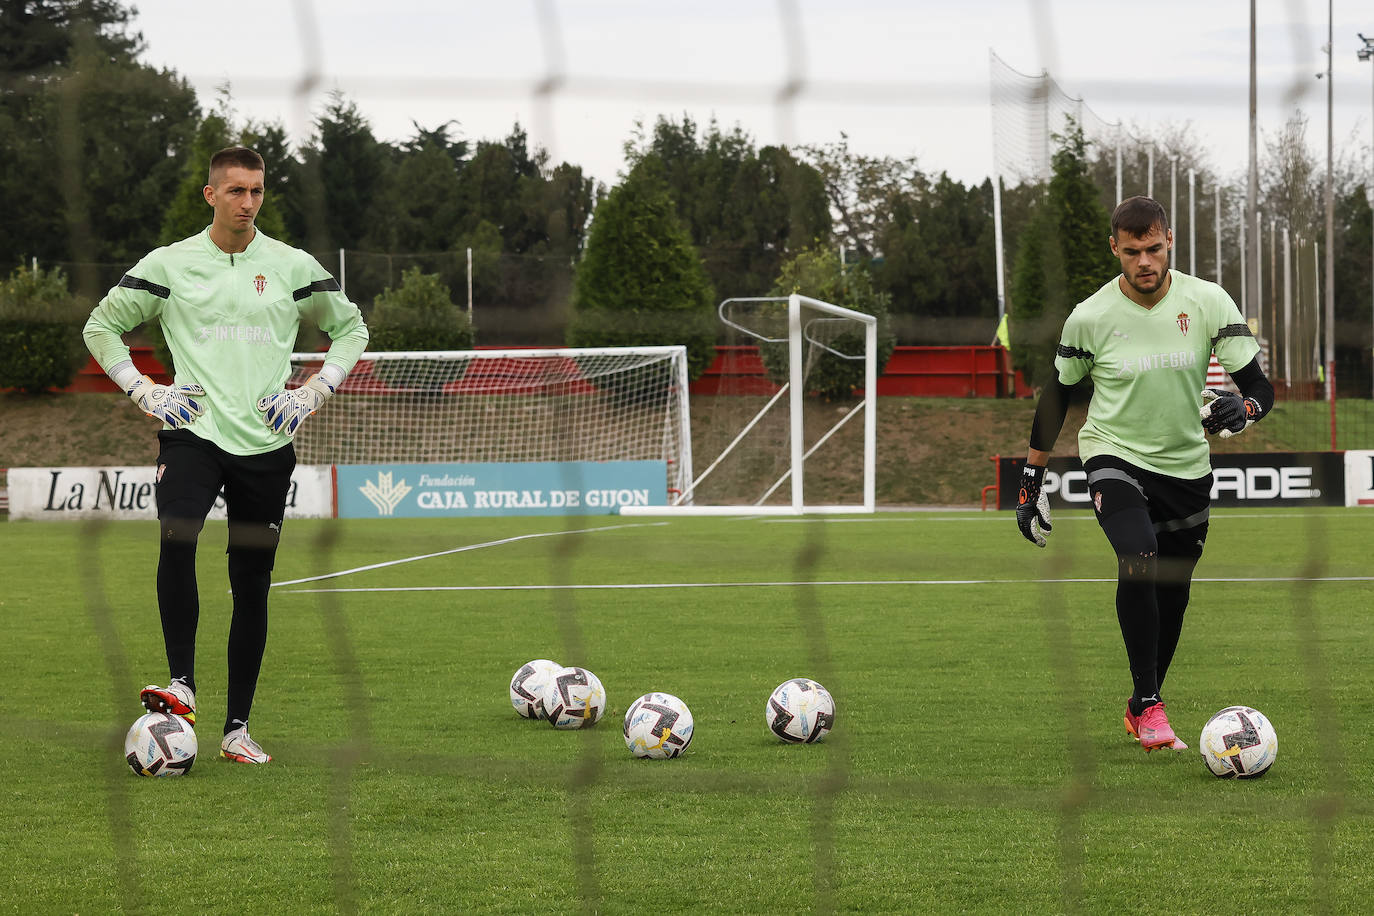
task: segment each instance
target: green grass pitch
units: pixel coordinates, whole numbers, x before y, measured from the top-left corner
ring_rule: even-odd
[[[123,733],[140,712],[137,689],[166,675],[154,595],[155,525],[1,524],[3,799],[0,809],[0,910],[18,912],[648,912],[1358,912],[1373,898],[1374,809],[1372,512],[1335,510],[1215,511],[1181,646],[1164,689],[1173,725],[1194,750],[1146,755],[1124,733],[1120,714],[1130,687],[1113,604],[1115,563],[1089,513],[1062,512],[1044,552],[1020,540],[1009,513],[929,512],[821,519],[516,518],[439,521],[288,521],[274,579],[281,583],[347,570],[357,572],[273,588],[271,630],[251,731],[276,760],[259,768],[218,760],[228,609],[223,523],[207,525],[198,557],[202,599],[198,662],[201,756],[186,778],[135,778],[121,760]],[[505,690],[515,668],[538,656],[591,668],[606,685],[610,708],[596,728],[566,733],[515,716]],[[1207,716],[1235,702],[1263,709],[1279,730],[1279,760],[1263,779],[1241,782],[1211,778],[1194,749]],[[641,761],[627,753],[618,726],[632,699],[657,689],[687,701],[698,725],[690,751],[677,761]],[[823,745],[783,746],[763,727],[763,703],[775,684],[799,674],[819,679],[837,698],[837,727]]]

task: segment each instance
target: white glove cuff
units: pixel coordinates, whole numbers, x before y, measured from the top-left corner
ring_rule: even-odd
[[[321,368],[318,373],[332,389],[337,390],[344,380],[347,374],[345,370],[336,365],[326,363]]]
[[[132,360],[124,360],[112,366],[107,370],[107,374],[122,392],[128,392],[143,375],[134,365]]]

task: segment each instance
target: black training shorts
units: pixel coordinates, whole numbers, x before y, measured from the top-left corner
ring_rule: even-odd
[[[1100,455],[1088,459],[1084,464],[1090,495],[1100,524],[1122,509],[1141,508],[1146,510],[1162,556],[1200,557],[1207,536],[1211,490],[1214,478],[1210,472],[1202,478],[1184,479],[1161,474],[1139,467],[1117,457]]]

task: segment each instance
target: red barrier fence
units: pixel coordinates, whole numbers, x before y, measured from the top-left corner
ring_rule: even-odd
[[[1012,371],[1009,352],[999,346],[970,345],[966,346],[897,346],[878,380],[878,395],[884,396],[967,397],[1029,397],[1031,392],[1018,373]],[[773,394],[779,387],[769,379],[756,346],[717,346],[717,357],[701,378],[691,384],[691,394]],[[93,359],[88,359],[71,386],[62,390],[72,392],[114,391],[115,387]],[[170,378],[149,347],[131,347],[131,355],[136,367],[159,383],[170,383]]]
[[[884,396],[969,397],[1029,397],[1032,392],[1019,375],[1013,371],[1008,351],[999,346],[968,345],[964,346],[897,346],[878,380],[878,395]],[[756,346],[717,346],[717,357],[701,378],[691,384],[691,394],[773,394],[779,386],[770,381]]]

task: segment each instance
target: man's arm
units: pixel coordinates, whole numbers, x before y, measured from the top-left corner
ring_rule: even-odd
[[[1041,531],[1052,531],[1048,499],[1042,492],[1043,477],[1054,445],[1066,419],[1072,386],[1064,384],[1056,378],[1043,388],[1036,410],[1031,432],[1027,460],[1023,470],[1016,511],[1018,526],[1023,536],[1038,546],[1043,547],[1047,543]]]
[[[366,347],[369,336],[359,308],[344,295],[338,282],[311,259],[318,277],[293,292],[303,318],[309,318],[331,337],[331,343],[320,371],[298,388],[278,392],[260,399],[257,406],[264,413],[263,422],[275,432],[294,436],[303,420],[318,411],[344,380]]]
[[[1241,369],[1230,375],[1240,390],[1240,394],[1221,389],[1204,389],[1203,394],[1204,404],[1199,412],[1205,432],[1227,438],[1240,433],[1267,414],[1272,408],[1275,398],[1274,390],[1261,368],[1256,357]]]

